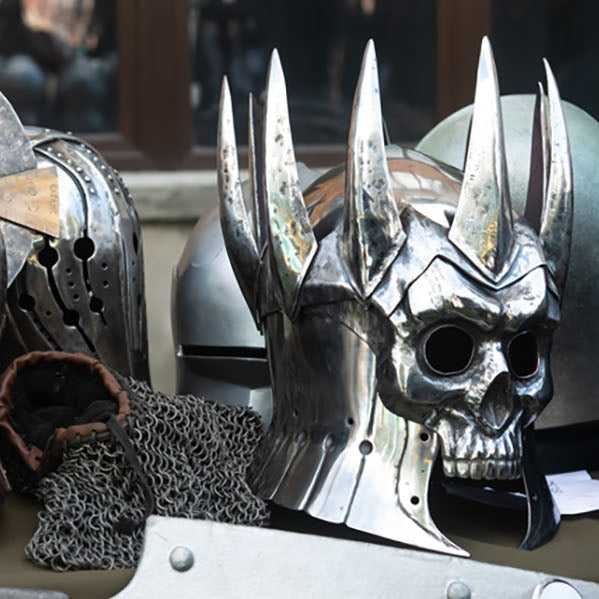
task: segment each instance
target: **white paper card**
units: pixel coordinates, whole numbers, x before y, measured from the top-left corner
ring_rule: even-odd
[[[584,513],[599,510],[599,480],[592,479],[587,471],[575,471],[570,472],[546,476],[547,481],[555,503],[562,515],[571,515]]]

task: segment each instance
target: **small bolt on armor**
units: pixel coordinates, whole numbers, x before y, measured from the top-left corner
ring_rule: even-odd
[[[1,363],[5,368],[14,357],[33,350],[59,350],[85,353],[96,357],[123,374],[149,380],[142,244],[140,224],[126,185],[116,170],[112,169],[92,147],[72,135],[46,129],[24,128],[6,98],[0,95],[0,122],[4,130],[0,143],[0,175],[48,167],[56,167],[59,189],[59,234],[54,238],[5,221],[0,224],[8,251],[7,295],[5,314],[6,321],[0,342]]]
[[[252,315],[265,336],[273,388],[273,422],[263,442],[252,485],[262,497],[320,518],[405,543],[457,555],[466,554],[438,530],[428,510],[427,494],[432,468],[438,455],[446,477],[497,480],[522,478],[528,495],[529,524],[522,548],[533,548],[549,539],[559,522],[544,478],[537,467],[530,427],[553,395],[549,359],[552,334],[558,323],[568,263],[572,223],[572,172],[568,138],[558,88],[546,61],[547,94],[539,83],[534,118],[530,178],[524,219],[512,213],[497,76],[489,40],[482,41],[467,155],[463,172],[417,151],[385,145],[374,43],[367,44],[353,104],[346,166],[329,171],[305,189],[300,186],[291,136],[283,71],[275,50],[268,71],[264,115],[250,121],[250,160],[250,220],[239,177],[231,100],[226,79],[222,87],[217,150],[221,226],[231,265]]]

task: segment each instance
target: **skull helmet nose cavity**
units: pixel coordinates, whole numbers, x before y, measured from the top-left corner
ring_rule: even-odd
[[[480,412],[483,421],[494,430],[500,430],[505,425],[513,411],[514,404],[509,373],[501,373],[492,381],[485,394],[481,403]]]

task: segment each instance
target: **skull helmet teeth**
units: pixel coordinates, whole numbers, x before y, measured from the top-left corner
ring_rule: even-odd
[[[221,221],[226,247],[241,289],[259,328],[265,333],[273,383],[274,415],[253,484],[257,491],[285,506],[401,541],[457,554],[461,552],[434,527],[424,500],[432,465],[439,450],[446,476],[476,479],[511,479],[520,476],[524,454],[522,430],[532,423],[551,397],[552,387],[548,361],[552,330],[557,326],[568,261],[572,216],[572,178],[567,134],[556,83],[546,62],[547,95],[539,84],[534,120],[530,181],[525,219],[512,213],[497,79],[490,43],[483,39],[467,155],[462,172],[418,152],[385,144],[374,43],[367,45],[354,99],[345,168],[333,169],[302,190],[295,161],[282,67],[275,50],[269,67],[264,109],[250,99],[250,215],[239,179],[231,99],[225,79],[221,99],[217,150]]]

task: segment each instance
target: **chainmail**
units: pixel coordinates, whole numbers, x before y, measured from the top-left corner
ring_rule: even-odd
[[[129,390],[133,414],[126,428],[155,498],[155,513],[163,516],[195,518],[258,526],[266,524],[269,515],[266,503],[254,496],[246,482],[246,473],[262,434],[259,418],[247,408],[222,405],[194,396],[170,396],[151,390],[145,383],[118,377],[123,387]],[[44,509],[38,514],[39,526],[25,549],[27,555],[35,563],[57,570],[135,568],[140,554],[143,537],[143,526],[127,534],[118,532],[118,521],[124,518],[142,522],[144,514],[144,502],[142,489],[120,446],[110,439],[66,448],[59,469],[40,480],[35,494],[44,502]]]

